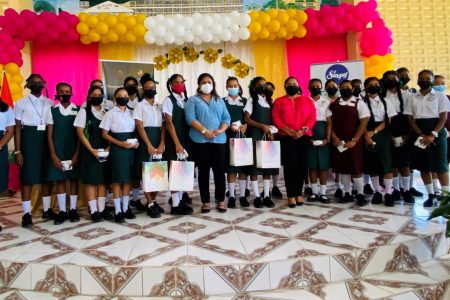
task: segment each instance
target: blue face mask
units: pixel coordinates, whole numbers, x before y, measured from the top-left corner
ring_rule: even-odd
[[[446,86],[444,85],[437,85],[433,86],[433,89],[438,92],[445,92],[446,90]]]
[[[236,96],[238,95],[240,90],[238,89],[240,88],[228,88],[227,90],[230,96]]]

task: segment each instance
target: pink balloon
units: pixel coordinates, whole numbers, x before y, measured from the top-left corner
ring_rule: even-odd
[[[5,64],[9,63],[9,57],[6,53],[2,52],[1,54],[0,52],[0,64]]]
[[[37,39],[37,42],[44,44],[46,44],[50,43],[50,39],[45,35],[44,34],[40,35]]]
[[[308,15],[308,20],[309,18],[310,17],[316,17],[318,13],[318,11],[311,8],[308,8],[303,11]]]
[[[17,49],[21,49],[24,48],[25,44],[25,42],[21,39],[14,39],[13,43],[14,45]]]
[[[14,61],[12,62],[16,63],[20,68],[23,64],[23,60],[21,56],[20,58],[18,58],[14,59]]]
[[[383,19],[379,18],[377,19],[372,20],[372,28],[384,27],[385,25],[385,23]]]
[[[64,19],[68,17],[68,16],[71,14],[66,11],[62,11],[60,12],[59,13],[59,17]]]
[[[34,39],[36,37],[37,33],[35,30],[23,30],[25,31],[21,32],[21,38],[25,41],[30,41]]]
[[[51,40],[59,40],[57,39],[61,36],[60,35],[57,31],[53,30],[50,30],[47,34],[48,39]]]
[[[4,11],[4,16],[6,16],[8,18],[14,19],[19,18],[19,15],[14,9],[10,8],[9,8]]]
[[[73,15],[69,15],[67,19],[66,20],[66,21],[69,25],[71,27],[75,27],[79,22],[79,20],[77,16]]]
[[[331,30],[335,33],[339,33],[337,34],[345,32],[345,28],[346,29],[343,24],[339,23],[336,23],[333,29]]]
[[[8,45],[12,43],[13,42],[13,38],[6,32],[2,35],[2,39],[1,40],[3,44]],[[3,34],[3,31],[2,32]]]
[[[332,6],[328,5],[324,5],[322,6],[321,7],[319,13],[324,16],[333,15],[334,15],[334,10]]]
[[[79,35],[77,31],[75,30],[70,30],[67,34],[67,38],[71,41],[78,41],[79,39]]]
[[[62,33],[66,33],[68,31],[69,27],[69,26],[66,22],[62,20],[58,20],[55,25],[55,29],[59,32]]]
[[[334,7],[334,12],[333,16],[336,16],[334,17],[339,18],[345,15],[345,12],[343,8],[341,7],[336,7],[335,9]]]
[[[308,19],[306,23],[305,24],[305,25],[307,29],[307,31],[316,29],[318,25],[318,23],[316,19]]]
[[[336,22],[336,18],[330,16],[323,18],[323,25],[328,28],[333,28],[335,26]]]
[[[32,25],[38,18],[37,14],[34,12],[30,10],[22,10],[20,13],[20,17],[27,23]]]
[[[46,31],[47,27],[46,23],[41,20],[37,20],[35,24],[34,25],[34,30],[38,33],[44,33]]]
[[[318,27],[315,31],[315,36],[324,36],[326,33],[326,29],[323,27]]]
[[[370,10],[376,10],[377,8],[377,2],[374,0],[371,0],[367,1],[367,8]]]

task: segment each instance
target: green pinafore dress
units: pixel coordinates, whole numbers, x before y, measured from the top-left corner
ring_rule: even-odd
[[[147,150],[147,146],[138,134],[139,146],[135,154],[135,158],[134,173],[135,178],[139,180],[142,179],[142,162],[150,162],[151,158]],[[156,148],[159,146],[161,139],[161,127],[144,127],[146,134],[152,145]]]

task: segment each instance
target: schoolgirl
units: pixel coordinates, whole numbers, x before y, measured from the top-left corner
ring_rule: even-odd
[[[7,191],[8,185],[9,164],[8,161],[8,142],[12,139],[14,132],[15,126],[15,122],[13,110],[9,107],[7,103],[3,102],[0,97],[0,193],[3,193]]]

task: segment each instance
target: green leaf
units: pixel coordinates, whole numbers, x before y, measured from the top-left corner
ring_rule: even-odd
[[[435,218],[439,216],[442,216],[446,214],[450,214],[450,204],[445,204],[447,205],[441,206],[437,208],[432,212],[428,218],[428,220]]]

